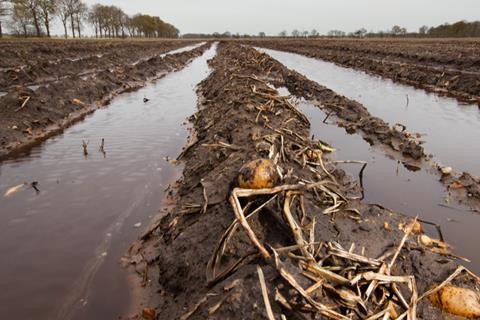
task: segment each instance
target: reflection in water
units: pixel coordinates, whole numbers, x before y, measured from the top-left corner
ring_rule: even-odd
[[[337,150],[331,156],[336,160],[360,160],[368,162],[363,174],[365,202],[370,203],[379,203],[395,211],[433,222],[441,226],[445,240],[454,247],[454,253],[471,259],[473,263],[465,265],[480,274],[480,264],[477,245],[480,241],[478,230],[480,226],[480,216],[465,209],[451,204],[445,207],[445,195],[443,185],[437,181],[437,177],[423,171],[411,172],[395,160],[389,158],[379,151],[375,150],[357,134],[349,135],[344,129],[332,124],[322,123],[326,116],[324,112],[315,106],[306,102],[300,102],[299,108],[307,116],[311,123],[311,132],[315,137],[332,145]],[[354,164],[345,164],[340,166],[351,175],[357,177],[361,166]]]
[[[295,54],[271,50],[257,49],[267,53],[288,67],[302,73],[310,79],[331,89],[336,92],[361,103],[369,110],[372,115],[379,117],[393,125],[399,123],[406,125],[408,131],[426,134],[421,138],[426,142],[424,146],[426,151],[432,153],[445,165],[449,165],[460,171],[466,171],[476,175],[480,175],[480,149],[475,146],[480,146],[480,113],[477,105],[462,105],[454,99],[439,96],[407,86],[394,83],[390,80],[385,80],[356,70],[340,67],[335,64]]]
[[[128,307],[129,297],[124,273],[116,262],[142,230],[132,227],[139,222],[145,227],[161,205],[164,188],[178,176],[180,168],[175,168],[164,159],[168,156],[173,157],[181,150],[187,135],[186,128],[179,125],[196,109],[195,87],[209,72],[206,61],[214,55],[215,49],[211,49],[183,70],[172,74],[136,92],[124,94],[114,100],[108,108],[99,110],[85,120],[32,150],[29,156],[0,163],[0,250],[2,257],[0,268],[0,320],[14,316],[19,319],[52,319],[62,305],[66,306],[57,318],[68,319],[74,306],[80,308],[77,319],[114,319]],[[39,194],[32,188],[26,187],[7,198],[2,195],[10,187],[25,182],[29,183],[38,181]],[[83,140],[86,144],[88,155],[84,157]],[[151,99],[147,104],[143,102],[144,95]]]

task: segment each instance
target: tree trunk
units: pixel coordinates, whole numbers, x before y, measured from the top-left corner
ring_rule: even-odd
[[[66,40],[68,37],[67,24],[67,20],[62,20],[62,23],[64,27],[65,37]]]
[[[24,36],[26,39],[27,37],[27,28],[26,24],[23,24]]]
[[[78,37],[81,38],[81,28],[79,15],[77,14],[76,18],[77,22]]]
[[[34,21],[34,25],[36,30],[37,37],[40,37],[41,36],[39,23],[38,20],[37,13],[35,9],[32,9],[32,13]]]
[[[50,37],[50,33],[49,16],[48,11],[46,11],[45,13],[44,11],[45,17],[44,24],[45,24],[47,35],[47,37]]]
[[[72,35],[74,39],[75,37],[75,31],[74,20],[73,15],[70,15],[71,27]]]
[[[96,24],[95,27],[95,38],[98,38],[98,30]]]
[[[2,22],[0,19],[0,38],[4,37],[3,36],[2,23]]]

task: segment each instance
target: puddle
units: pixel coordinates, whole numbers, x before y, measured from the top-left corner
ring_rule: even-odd
[[[431,153],[442,163],[461,171],[466,171],[480,177],[480,149],[476,146],[480,146],[480,113],[477,105],[464,105],[459,103],[454,99],[443,97],[407,86],[394,83],[390,80],[372,76],[356,70],[340,67],[332,63],[310,58],[296,54],[260,48],[255,48],[260,51],[265,52],[288,67],[329,88],[336,92],[361,103],[369,110],[372,115],[379,117],[391,124],[401,123],[407,126],[408,131],[426,134],[422,138],[426,152]]]
[[[0,319],[14,318],[23,319],[115,319],[128,309],[130,300],[126,273],[117,263],[129,246],[147,226],[160,207],[164,189],[180,175],[181,168],[170,165],[164,157],[175,157],[184,145],[187,135],[186,127],[181,125],[196,109],[195,85],[206,77],[209,71],[206,61],[215,55],[214,47],[181,71],[173,73],[138,91],[124,94],[114,99],[108,108],[98,110],[84,121],[68,129],[61,135],[48,140],[22,157],[0,163],[0,226],[2,261],[0,267]],[[38,181],[39,194],[32,187],[24,187],[7,198],[2,196],[8,188],[20,183]],[[82,140],[88,141],[88,157],[83,157]],[[105,139],[105,156],[99,149],[101,138]],[[146,103],[142,102],[144,97],[151,99]],[[133,227],[140,222],[141,228]]]
[[[330,144],[338,150],[331,155],[336,160],[359,160],[368,162],[363,175],[365,202],[370,203],[379,203],[392,210],[423,219],[440,225],[446,241],[454,247],[453,252],[457,255],[470,258],[473,263],[462,263],[476,273],[480,273],[480,260],[478,260],[478,243],[480,243],[480,235],[477,231],[480,227],[480,216],[454,204],[446,204],[444,189],[435,176],[423,171],[412,172],[407,170],[402,164],[395,160],[389,158],[379,151],[375,150],[357,134],[351,135],[346,133],[344,129],[332,124],[322,123],[326,116],[322,110],[309,103],[300,101],[299,109],[307,116],[311,123],[311,133],[317,138]],[[340,166],[357,180],[361,165],[356,164],[341,164]],[[434,227],[426,226],[426,230],[433,236],[437,236]]]

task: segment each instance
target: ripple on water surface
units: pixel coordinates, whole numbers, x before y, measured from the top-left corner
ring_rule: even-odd
[[[188,133],[182,122],[196,110],[196,84],[208,75],[209,70],[206,61],[216,53],[214,47],[181,71],[173,73],[138,91],[118,96],[107,108],[99,110],[63,133],[32,149],[27,156],[0,163],[0,251],[3,257],[0,272],[0,320],[14,315],[20,319],[54,319],[59,307],[66,304],[67,308],[61,311],[62,319],[67,319],[73,306],[80,307],[77,319],[114,319],[128,307],[128,293],[125,276],[118,266],[117,261],[141,231],[132,227],[139,221],[144,228],[161,205],[164,188],[179,175],[179,169],[164,161],[167,156],[174,158],[184,145]],[[6,199],[3,195],[7,189],[20,183],[38,181],[40,194],[27,185]],[[88,157],[83,157],[82,140],[88,141]],[[102,137],[105,139],[105,156],[99,149]],[[151,100],[143,104],[143,96]]]

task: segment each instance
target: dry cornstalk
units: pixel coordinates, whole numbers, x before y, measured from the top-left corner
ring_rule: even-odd
[[[22,105],[18,108],[13,111],[16,112],[17,112],[24,108],[30,99],[31,97],[29,96],[25,96],[27,97],[21,97],[24,99]]]
[[[272,309],[270,303],[267,289],[263,272],[260,266],[258,264],[257,267],[257,271],[261,288],[263,298],[267,314],[269,320],[275,320]]]

